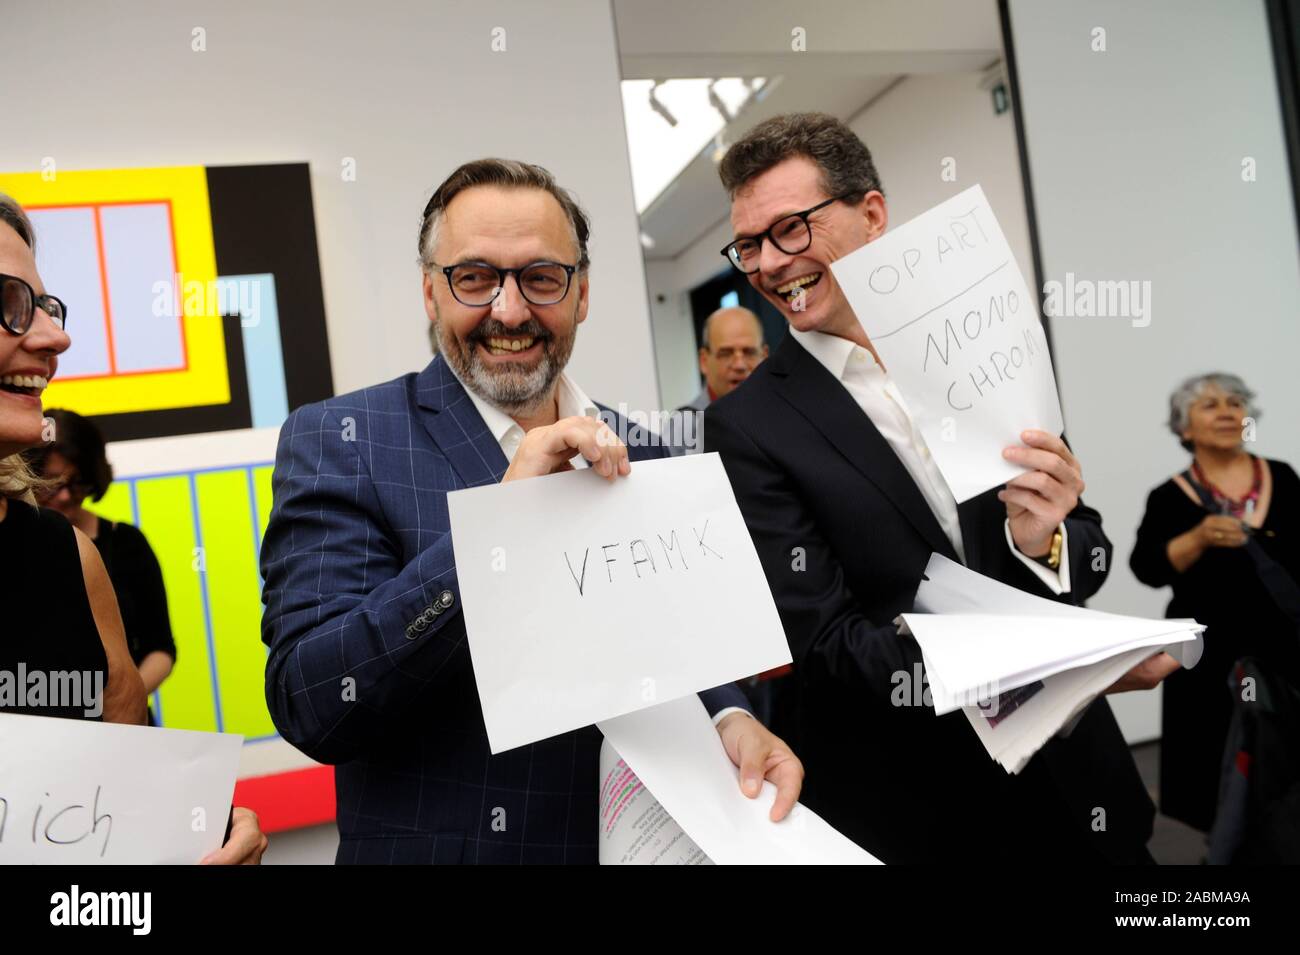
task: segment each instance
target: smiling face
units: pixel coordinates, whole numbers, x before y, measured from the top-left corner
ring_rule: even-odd
[[[812,239],[808,249],[793,255],[782,252],[767,238],[762,243],[758,271],[747,276],[751,284],[776,306],[793,327],[802,331],[819,331],[848,337],[859,324],[828,266],[833,262],[883,234],[887,224],[887,211],[882,193],[869,191],[859,203],[833,202],[808,217]],[[734,237],[761,234],[784,216],[807,209],[829,198],[825,191],[819,166],[807,157],[797,156],[784,160],[744,184],[732,199],[731,218]]]
[[[41,395],[57,368],[57,356],[70,347],[70,339],[46,313],[38,309],[31,326],[25,334],[17,336],[0,327],[0,458],[42,443],[43,419]],[[37,272],[33,251],[9,224],[0,223],[0,272],[26,280],[38,296],[47,293]]]
[[[512,415],[529,413],[554,400],[555,383],[571,355],[578,325],[586,318],[588,303],[587,275],[575,272],[566,296],[555,304],[539,306],[525,300],[515,276],[508,276],[492,304],[473,308],[456,300],[440,267],[424,274],[423,287],[427,315],[436,323],[439,350],[463,382],[496,407]],[[519,268],[542,261],[576,265],[579,255],[574,231],[562,206],[550,193],[540,189],[479,186],[464,189],[449,202],[437,232],[437,243],[432,257],[439,267],[477,262],[503,268]]]
[[[1215,383],[1207,383],[1200,391],[1187,412],[1187,425],[1183,432],[1184,440],[1191,442],[1195,448],[1229,452],[1242,446],[1244,420],[1247,414],[1247,401],[1242,397],[1227,391]]]

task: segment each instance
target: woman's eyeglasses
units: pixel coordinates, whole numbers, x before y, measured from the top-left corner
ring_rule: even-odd
[[[32,328],[37,308],[43,311],[62,329],[66,329],[67,307],[59,298],[49,295],[37,295],[31,285],[21,278],[0,273],[0,324],[13,335],[21,336]]]

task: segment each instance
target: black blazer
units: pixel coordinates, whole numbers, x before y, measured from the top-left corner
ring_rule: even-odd
[[[981,867],[991,863],[1144,861],[1155,812],[1105,698],[1093,703],[1066,738],[1052,739],[1017,777],[1010,775],[989,757],[962,713],[936,717],[931,707],[894,703],[914,700],[905,682],[923,671],[916,641],[897,635],[893,618],[910,608],[931,552],[958,558],[917,486],[892,449],[841,383],[789,335],[743,385],[711,406],[704,450],[720,452],[766,573],[793,653],[794,673],[775,681],[773,729],[793,746],[807,768],[803,801],[885,862],[950,862]],[[967,567],[1031,593],[1053,595],[1010,551],[1004,533],[1005,509],[994,489],[958,507]],[[1072,589],[1063,599],[1080,602],[1099,590],[1112,550],[1097,512],[1080,504],[1066,519]]]

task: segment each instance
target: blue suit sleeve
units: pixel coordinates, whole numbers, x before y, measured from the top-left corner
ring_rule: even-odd
[[[274,504],[261,550],[264,611],[262,629],[267,646],[266,695],[272,719],[283,737],[312,758],[325,763],[345,762],[371,746],[415,699],[436,682],[447,661],[466,646],[450,532],[445,532],[409,563],[401,563],[359,447],[326,407],[310,406],[292,414],[281,431],[273,477]]]
[[[730,683],[703,691],[698,694],[711,718],[722,710],[729,707],[738,707],[753,715],[752,708],[742,690],[735,683]]]

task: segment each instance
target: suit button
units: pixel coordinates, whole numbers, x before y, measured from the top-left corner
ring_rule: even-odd
[[[407,640],[414,640],[419,634],[413,625],[407,627],[405,633]]]
[[[452,605],[454,601],[454,596],[450,590],[444,590],[439,596],[437,603],[444,610]]]

